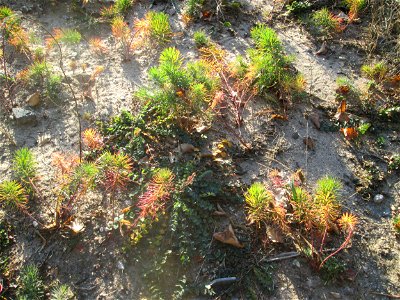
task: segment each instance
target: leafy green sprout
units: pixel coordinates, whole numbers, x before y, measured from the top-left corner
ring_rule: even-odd
[[[365,135],[367,132],[371,127],[372,126],[371,123],[365,123],[361,124],[357,129],[358,131],[361,135]]]
[[[375,80],[382,81],[385,77],[388,71],[388,69],[387,65],[383,62],[378,62],[374,64],[364,65],[361,68],[361,72],[368,78],[372,80]]]
[[[376,143],[379,146],[377,147],[383,148],[385,146],[386,142],[386,141],[385,137],[381,136],[379,136],[378,138],[377,136]]]

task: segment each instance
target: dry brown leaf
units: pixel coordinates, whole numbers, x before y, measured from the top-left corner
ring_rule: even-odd
[[[288,120],[287,116],[282,115],[278,114],[272,114],[271,117],[271,119],[278,119],[286,121]]]
[[[346,112],[347,105],[346,100],[342,100],[337,112],[335,115],[335,118],[340,122],[349,122],[350,119],[347,113]]]
[[[343,132],[344,135],[347,140],[351,140],[357,137],[358,136],[358,132],[355,128],[351,127],[347,127],[349,128],[341,128],[340,131]]]
[[[316,113],[312,113],[309,117],[309,118],[314,125],[317,129],[320,129],[320,122],[319,115]]]
[[[316,149],[315,148],[315,140],[310,137],[306,137],[308,138],[304,138],[303,141],[304,143],[307,147],[307,149],[312,150]]]
[[[231,245],[238,248],[242,248],[244,247],[238,240],[235,234],[231,225],[229,225],[229,226],[225,231],[221,232],[214,233],[213,238],[223,243]]]
[[[270,240],[275,243],[282,243],[284,242],[284,238],[281,231],[279,229],[272,227],[268,226],[267,229],[267,235]]]

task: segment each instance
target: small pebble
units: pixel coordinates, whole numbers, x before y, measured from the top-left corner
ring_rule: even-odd
[[[120,261],[118,261],[117,264],[117,268],[120,270],[124,270],[125,269],[124,264]]]
[[[384,196],[382,194],[379,194],[375,195],[373,199],[375,203],[380,203],[384,200]]]

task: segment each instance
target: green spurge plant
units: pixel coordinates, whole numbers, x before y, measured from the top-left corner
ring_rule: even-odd
[[[4,181],[0,183],[0,203],[4,202],[9,205],[21,209],[25,208],[25,206],[28,200],[27,197],[26,193],[24,189],[21,185],[21,184],[16,181]]]
[[[69,286],[65,284],[64,284],[57,286],[51,290],[50,300],[71,300],[76,299],[73,292]]]
[[[199,30],[199,31],[194,32],[193,36],[195,43],[198,48],[207,46],[210,42],[208,37],[204,31],[203,30]]]
[[[268,215],[269,213],[268,211],[271,204],[272,204],[273,198],[269,191],[265,188],[264,184],[260,183],[261,182],[256,182],[250,186],[250,187],[244,195],[246,201],[248,218],[252,223],[256,223],[259,227],[261,222],[269,219]]]
[[[190,18],[192,18],[196,17],[196,15],[200,13],[205,1],[206,0],[186,0],[184,8],[184,15],[186,15]]]
[[[150,69],[149,74],[154,83],[156,88],[143,88],[136,93],[136,96],[147,104],[153,110],[155,122],[171,125],[175,123],[182,128],[189,130],[191,128],[187,121],[209,117],[205,113],[218,86],[218,80],[204,62],[200,61],[189,63],[184,67],[180,52],[175,48],[167,48],[161,53],[158,66]]]
[[[289,66],[291,59],[283,53],[283,47],[275,31],[267,26],[262,25],[258,25],[251,30],[251,36],[255,44],[254,48],[248,50],[250,61],[246,67],[243,66],[243,60],[239,62],[240,69],[246,69],[245,78],[248,80],[252,81],[256,87],[259,94],[263,94],[267,92],[272,88],[280,89],[281,88],[284,90],[293,86],[295,86],[296,76],[290,71]],[[244,72],[240,71],[239,74]]]
[[[116,0],[114,6],[114,10],[115,8],[116,13],[121,14],[125,13],[128,9],[132,7],[133,3],[133,0]]]
[[[361,68],[361,72],[367,77],[372,80],[375,80],[379,82],[383,80],[387,74],[388,73],[388,69],[387,65],[383,62],[378,62],[376,63],[367,65],[363,65]]]
[[[286,195],[286,199],[277,200],[274,196],[273,191],[268,191],[262,183],[254,183],[244,195],[247,206],[247,217],[249,221],[254,222],[263,226],[268,225],[275,225],[284,233],[293,239],[296,246],[306,252],[314,265],[317,269],[321,269],[327,261],[346,247],[349,243],[354,233],[357,219],[353,214],[345,213],[339,218],[340,213],[339,194],[342,186],[338,180],[329,176],[324,177],[317,181],[316,188],[313,195],[309,194],[306,190],[293,180],[287,186],[283,186],[281,177],[274,175],[272,179],[275,183],[271,189],[277,189],[274,194],[282,194]],[[326,238],[330,230],[339,226],[346,237],[344,241],[333,253],[325,257],[323,249],[326,243]],[[302,246],[305,242],[306,246]]]
[[[338,19],[334,17],[332,13],[328,10],[329,9],[325,7],[313,13],[312,18],[313,23],[323,32],[321,33],[327,34],[333,31],[337,31],[340,27],[340,24]]]
[[[37,267],[34,265],[26,265],[21,271],[19,283],[19,288],[17,292],[17,300],[39,300],[44,299],[44,286]]]
[[[148,13],[150,25],[150,37],[160,42],[165,42],[169,41],[172,33],[169,21],[169,17],[166,13],[160,12],[150,12]]]
[[[25,147],[15,151],[13,161],[13,169],[16,177],[26,188],[29,187],[34,189],[34,183],[36,175],[37,164],[35,159],[32,153],[28,148]]]

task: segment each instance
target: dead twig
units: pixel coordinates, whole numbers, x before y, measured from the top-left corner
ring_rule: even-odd
[[[300,253],[296,252],[285,252],[271,258],[264,258],[259,261],[262,262],[272,262],[284,260],[297,257],[300,256]]]
[[[371,291],[370,293],[375,295],[382,296],[394,299],[400,299],[400,295],[395,295],[383,293]]]

